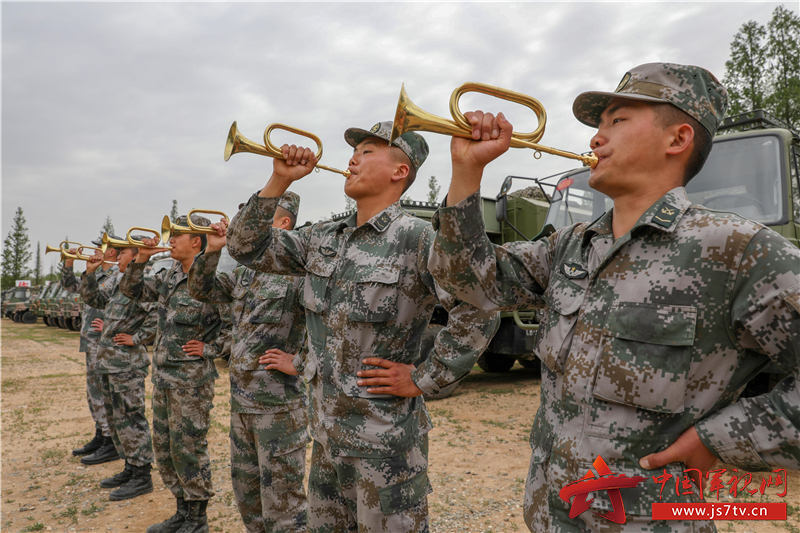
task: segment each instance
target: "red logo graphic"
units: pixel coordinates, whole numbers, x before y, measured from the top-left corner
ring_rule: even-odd
[[[597,456],[592,465],[599,475],[595,475],[590,469],[586,475],[562,488],[559,493],[560,498],[566,502],[573,498],[569,514],[569,518],[575,518],[588,509],[593,499],[587,501],[587,493],[606,490],[613,508],[610,512],[598,515],[614,523],[623,524],[627,521],[620,489],[627,488],[632,488],[648,478],[641,476],[629,477],[621,474],[615,475],[610,469],[601,456]]]

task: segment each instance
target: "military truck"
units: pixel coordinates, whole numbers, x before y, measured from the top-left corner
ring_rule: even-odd
[[[20,286],[9,290],[3,294],[3,303],[2,311],[4,316],[18,322],[22,322],[24,316],[26,321],[30,321],[30,316],[25,314],[29,308],[29,304],[31,288],[26,286]]]

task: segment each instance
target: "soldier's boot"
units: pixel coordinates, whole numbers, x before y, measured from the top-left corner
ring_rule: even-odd
[[[120,472],[108,478],[102,480],[99,485],[103,488],[113,488],[121,486],[130,480],[132,476],[134,467],[126,461],[124,469]]]
[[[181,497],[176,497],[176,512],[173,516],[162,522],[151,526],[146,531],[146,533],[176,533],[181,527],[185,521],[188,510],[188,503]]]
[[[111,437],[103,437],[103,444],[92,454],[81,458],[81,463],[89,465],[99,464],[119,459],[120,457],[115,447]]]
[[[182,526],[178,529],[176,533],[209,533],[206,513],[207,509],[208,500],[192,500],[186,502],[188,507],[187,516]]]
[[[151,466],[149,463],[142,466],[132,466],[132,474],[129,480],[115,490],[110,493],[109,500],[114,501],[118,501],[133,498],[153,491],[153,487],[151,475]]]
[[[103,436],[101,431],[99,427],[97,427],[96,432],[93,438],[88,443],[81,447],[76,449],[72,449],[72,454],[76,456],[87,455],[92,453],[96,451],[102,445],[103,441]]]

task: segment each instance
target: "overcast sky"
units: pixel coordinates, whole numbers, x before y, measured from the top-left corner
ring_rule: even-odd
[[[262,186],[272,169],[272,158],[238,153],[225,163],[222,152],[229,127],[235,119],[243,135],[259,141],[267,124],[279,121],[317,134],[325,145],[322,163],[344,169],[352,150],[343,139],[343,130],[352,126],[367,128],[379,120],[392,120],[402,82],[412,100],[428,112],[449,118],[448,103],[452,89],[470,80],[504,87],[539,98],[547,111],[547,128],[541,143],[576,152],[586,151],[593,130],[577,122],[570,112],[575,95],[586,90],[613,90],[629,67],[656,60],[703,65],[722,78],[733,34],[749,19],[765,24],[778,3],[394,3],[199,3],[2,3],[2,237],[7,236],[16,206],[23,207],[34,251],[37,242],[56,246],[64,237],[89,243],[109,215],[119,235],[133,225],[157,228],[175,198],[182,213],[193,207],[221,210],[233,216],[237,205]],[[299,221],[323,219],[345,208],[342,176],[321,170],[292,187],[302,197]],[[536,161],[529,150],[512,150],[488,167],[481,194],[494,197],[504,176],[509,174],[542,177],[577,166],[570,160],[547,155]],[[426,199],[429,175],[436,176],[445,192],[450,174],[449,137],[425,133],[432,151],[409,194],[414,199]],[[462,98],[462,109],[503,110],[520,132],[535,129],[537,119],[529,109],[470,93]],[[302,138],[276,133],[272,142],[309,143]],[[45,257],[45,271],[58,260],[52,254]]]

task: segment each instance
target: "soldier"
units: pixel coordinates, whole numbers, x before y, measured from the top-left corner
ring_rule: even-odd
[[[122,472],[101,481],[100,486],[104,488],[119,487],[110,493],[109,499],[113,501],[128,499],[153,491],[150,469],[153,458],[152,445],[149,426],[145,413],[145,379],[150,362],[145,346],[152,343],[156,332],[157,315],[153,304],[130,299],[119,290],[120,280],[128,265],[137,255],[136,247],[124,247],[118,254],[118,271],[101,290],[93,274],[102,263],[99,259],[89,262],[81,281],[81,295],[85,302],[95,308],[104,310],[104,318],[96,318],[91,325],[102,334],[98,343],[97,358],[102,390],[115,448],[125,460],[125,466]]]
[[[625,75],[615,92],[587,92],[578,96],[572,108],[579,121],[598,128],[590,143],[600,162],[591,172],[590,185],[614,199],[613,209],[592,223],[582,223],[562,229],[543,240],[494,246],[485,238],[479,210],[479,190],[483,166],[508,149],[512,128],[503,115],[468,113],[473,139],[452,139],[453,178],[446,203],[433,219],[437,234],[429,267],[444,288],[483,309],[524,309],[541,293],[550,308],[538,332],[536,353],[543,361],[541,403],[531,434],[532,453],[524,503],[526,524],[534,531],[714,531],[713,522],[651,521],[651,504],[660,500],[660,485],[651,481],[649,468],[681,480],[686,469],[703,474],[719,459],[743,469],[763,470],[774,464],[794,469],[800,467],[800,389],[797,382],[800,353],[800,252],[774,231],[733,214],[715,212],[689,202],[683,185],[701,169],[726,106],[726,91],[710,72],[695,66],[655,63],[637,66]],[[560,489],[586,475],[599,455],[612,473],[644,478],[636,487],[620,489],[628,523],[615,525],[592,511],[570,519],[571,503],[559,497]],[[736,400],[747,382],[770,362],[791,375],[764,396]],[[591,509],[609,511],[615,501],[602,491],[592,493]],[[670,496],[670,502],[697,501],[697,495]]]
[[[408,133],[388,145],[391,122],[381,122],[369,131],[353,127],[345,132],[345,140],[354,148],[344,192],[356,201],[358,211],[346,220],[319,223],[292,232],[269,227],[279,199],[291,183],[310,173],[316,163],[310,149],[282,146],[284,159],[275,159],[273,173],[266,185],[232,220],[228,237],[229,252],[237,261],[257,270],[305,277],[302,297],[309,339],[304,375],[310,386],[310,427],[313,443],[309,485],[309,531],[427,531],[427,495],[431,490],[427,475],[428,432],[432,426],[421,395],[455,383],[467,374],[497,328],[497,314],[486,314],[453,299],[438,289],[425,267],[433,234],[431,225],[402,211],[398,200],[411,183],[429,151],[425,140],[416,133]],[[423,360],[419,343],[438,301],[449,311],[448,325],[437,337],[431,357]]]
[[[89,465],[99,464],[119,459],[118,453],[114,445],[102,390],[101,378],[98,372],[97,351],[100,332],[93,329],[92,322],[98,318],[103,318],[103,310],[84,304],[81,317],[80,350],[86,354],[87,398],[90,412],[95,423],[96,431],[94,438],[82,447],[72,450],[73,455],[82,456],[81,463]],[[120,250],[109,246],[103,254],[104,263],[94,274],[99,286],[105,289],[119,269],[114,263]],[[73,273],[73,259],[65,259],[62,268],[61,284],[64,289],[74,293],[80,293],[80,283]],[[95,240],[91,242],[96,246],[102,246],[101,241]],[[69,253],[73,255],[78,251],[72,248]]]
[[[239,510],[248,532],[298,532],[306,530],[306,498],[303,486],[305,463],[305,445],[308,440],[305,388],[300,378],[265,369],[259,365],[259,357],[268,349],[278,350],[282,354],[298,354],[305,340],[304,310],[298,303],[303,278],[258,272],[241,265],[230,274],[216,272],[225,238],[209,234],[207,250],[195,259],[189,273],[189,291],[196,300],[212,303],[231,303],[233,308],[231,358],[229,363],[231,399],[231,421],[230,425],[232,486]],[[285,192],[279,202],[271,227],[289,230],[295,225],[300,199],[294,192]]]
[[[120,285],[121,292],[130,298],[158,303],[158,335],[154,349],[152,378],[153,438],[154,454],[162,480],[176,498],[176,513],[165,521],[147,528],[148,533],[196,533],[208,531],[206,510],[208,501],[213,494],[207,440],[214,389],[214,379],[218,376],[213,360],[224,352],[228,331],[223,322],[229,326],[228,312],[222,316],[216,306],[192,299],[187,286],[188,272],[194,257],[206,247],[206,237],[201,234],[184,233],[170,237],[170,253],[175,262],[171,268],[159,271],[151,278],[144,278],[145,266],[151,256],[163,250],[157,247],[158,239],[143,239],[143,243],[153,247],[140,248],[135,261],[128,266]],[[193,215],[191,220],[198,225],[209,225],[207,218]],[[182,215],[174,222],[185,227],[187,217]]]

